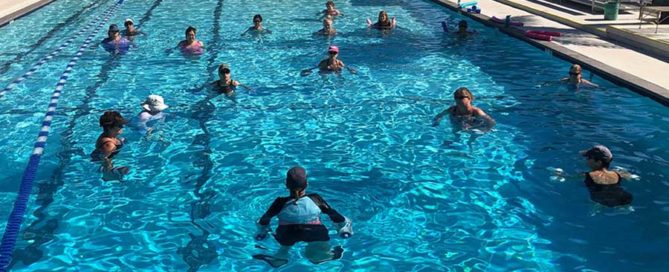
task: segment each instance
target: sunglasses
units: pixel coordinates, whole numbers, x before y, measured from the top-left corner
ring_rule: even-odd
[[[262,21],[259,20],[253,20],[254,23],[258,23]]]
[[[455,99],[460,100],[466,98],[470,98],[467,96],[455,96]]]
[[[332,51],[327,52],[332,55],[336,54],[339,52]]]
[[[574,72],[570,71],[569,74],[572,75],[578,75],[582,73],[580,72]]]

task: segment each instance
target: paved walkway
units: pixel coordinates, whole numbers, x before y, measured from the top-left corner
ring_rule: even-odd
[[[522,21],[525,25],[522,29],[531,30],[549,30],[562,32],[564,36],[555,38],[551,44],[557,45],[558,48],[566,48],[576,53],[567,53],[567,55],[579,55],[586,62],[592,61],[602,63],[605,68],[614,72],[622,80],[636,82],[647,87],[643,87],[664,98],[664,102],[669,101],[669,63],[659,59],[643,54],[624,46],[612,43],[605,39],[593,34],[589,31],[580,30],[568,25],[554,21],[502,3],[503,2],[511,2],[551,11],[551,8],[533,3],[538,1],[514,0],[479,0],[478,5],[482,10],[481,14],[490,17],[494,16],[499,18],[503,18],[510,14],[514,21]],[[559,16],[572,16],[571,19],[590,24],[592,28],[603,29],[602,33],[606,36],[606,29],[609,25],[602,25],[603,15],[584,15],[580,18],[574,15],[564,13]],[[621,20],[633,18],[638,18],[638,15],[620,15]],[[452,5],[457,5],[457,0],[436,0]],[[634,27],[638,28],[638,20],[636,20]],[[646,30],[650,26],[645,26],[641,28]]]
[[[4,25],[21,16],[33,10],[51,2],[55,0],[0,0],[0,26]]]

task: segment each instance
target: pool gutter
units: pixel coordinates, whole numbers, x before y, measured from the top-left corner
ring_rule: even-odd
[[[0,28],[10,23],[14,20],[18,19],[33,12],[46,5],[56,0],[37,0],[32,3],[2,17],[0,17]],[[32,2],[24,0],[23,2]],[[1,9],[6,9],[5,7]],[[22,1],[18,0],[16,1]]]
[[[456,11],[468,17],[489,27],[495,28],[504,33],[550,53],[557,57],[570,62],[579,64],[584,68],[591,71],[604,78],[614,83],[628,88],[635,92],[648,97],[666,106],[669,106],[669,90],[628,73],[610,66],[553,42],[542,41],[536,40],[526,37],[523,29],[512,27],[508,27],[492,22],[488,16],[481,14],[473,13],[469,13],[461,9],[454,3],[441,0],[430,0],[451,10]]]

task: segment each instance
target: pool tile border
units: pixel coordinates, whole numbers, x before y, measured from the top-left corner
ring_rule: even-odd
[[[536,40],[526,37],[523,29],[512,27],[508,27],[492,22],[488,16],[476,13],[469,13],[459,8],[456,3],[447,2],[443,0],[430,0],[449,9],[457,12],[489,27],[495,28],[508,35],[523,41],[533,46],[548,52],[552,55],[567,61],[580,64],[584,68],[614,83],[628,88],[635,92],[648,97],[666,106],[669,106],[669,90],[618,69],[614,68],[594,59],[567,48],[556,43]]]

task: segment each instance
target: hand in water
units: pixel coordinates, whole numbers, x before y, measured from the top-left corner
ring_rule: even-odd
[[[564,174],[564,170],[560,168],[548,167],[545,169],[551,172],[552,172],[551,175],[550,180],[553,181],[563,182],[567,180],[565,179]]]

